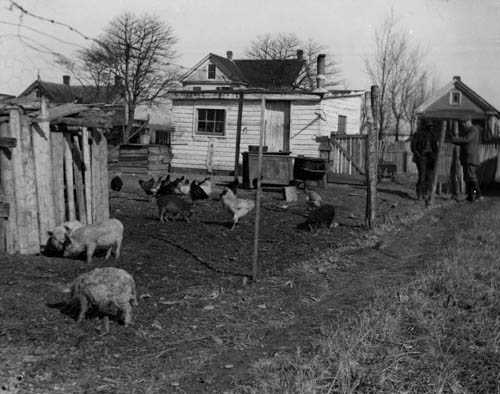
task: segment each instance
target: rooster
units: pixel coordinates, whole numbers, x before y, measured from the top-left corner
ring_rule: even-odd
[[[226,187],[228,187],[236,196],[238,190],[239,182],[238,178],[237,178],[232,181],[228,183]]]
[[[237,198],[231,189],[227,187],[225,187],[220,195],[223,207],[229,212],[233,214],[233,224],[230,230],[233,230],[239,221],[239,219],[245,216],[254,209],[255,205],[255,201],[250,199],[243,199]]]

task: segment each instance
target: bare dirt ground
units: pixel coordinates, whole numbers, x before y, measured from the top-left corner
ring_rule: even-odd
[[[0,255],[0,384],[22,373],[24,378],[20,385],[22,393],[231,393],[237,385],[252,383],[248,367],[258,360],[291,351],[343,315],[356,313],[371,300],[376,292],[407,280],[430,261],[465,223],[475,210],[484,209],[494,201],[495,197],[482,204],[459,203],[438,199],[438,208],[425,211],[422,202],[414,199],[412,179],[379,183],[378,231],[369,233],[364,230],[365,187],[330,184],[318,192],[337,209],[336,229],[308,232],[297,229],[309,211],[301,190],[298,202],[285,204],[280,189],[265,189],[262,200],[258,270],[258,282],[245,281],[252,271],[254,216],[245,217],[235,231],[230,231],[231,217],[222,210],[218,195],[224,179],[214,177],[214,192],[210,200],[196,201],[192,223],[179,222],[159,223],[156,203],[138,187],[137,178],[128,177],[121,192],[111,194],[111,216],[124,222],[125,232],[121,258],[117,261],[97,257],[90,267],[83,261],[57,257]],[[80,325],[75,324],[75,313],[63,308],[67,296],[60,291],[80,274],[100,266],[118,266],[132,274],[138,287],[139,305],[135,310],[134,325],[127,327],[112,321],[110,334],[104,334],[103,322],[98,318],[89,318]],[[240,197],[254,197],[254,191],[241,190]]]

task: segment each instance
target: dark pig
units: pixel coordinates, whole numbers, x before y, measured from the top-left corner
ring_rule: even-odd
[[[304,227],[310,230],[324,228],[330,229],[329,228],[333,227],[335,215],[335,208],[329,204],[325,204],[311,211],[309,215],[304,224]]]
[[[189,218],[192,214],[192,206],[186,201],[181,198],[171,194],[167,194],[161,196],[157,198],[157,203],[159,210],[159,217],[161,222],[169,221],[168,213],[173,218],[180,217],[189,222]]]

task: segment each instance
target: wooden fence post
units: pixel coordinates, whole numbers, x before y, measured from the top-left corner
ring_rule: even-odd
[[[368,229],[372,229],[375,225],[376,211],[376,203],[377,169],[378,159],[377,155],[378,135],[378,124],[377,120],[378,108],[378,86],[372,86],[371,91],[372,127],[368,128],[366,167],[366,173],[367,195],[366,205],[365,224]]]
[[[32,148],[35,174],[36,192],[38,207],[39,235],[40,245],[44,245],[48,238],[48,231],[55,227],[55,201],[54,194],[51,149],[51,142],[50,123],[48,119],[48,103],[46,98],[42,95],[41,102],[41,117],[42,121],[37,124],[35,122],[28,130],[32,137]]]
[[[84,167],[83,170],[84,186],[85,204],[85,208],[87,224],[92,224],[92,185],[91,181],[92,175],[92,171],[90,151],[89,140],[89,132],[86,127],[82,127],[82,151]]]
[[[265,116],[265,108],[266,100],[264,95],[262,95],[261,100],[261,122],[259,144],[258,169],[257,172],[257,180],[256,203],[255,201],[256,208],[255,223],[254,246],[253,262],[252,271],[252,280],[257,282],[258,256],[259,234],[260,212],[261,188],[262,167],[263,155],[263,144],[266,125]]]

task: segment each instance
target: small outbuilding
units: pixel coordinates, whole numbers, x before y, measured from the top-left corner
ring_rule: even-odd
[[[318,88],[311,90],[298,89],[295,84],[304,64],[300,50],[296,59],[280,60],[234,60],[232,52],[228,51],[226,58],[212,54],[206,56],[186,74],[182,80],[183,87],[169,93],[172,103],[172,117],[175,130],[171,135],[172,167],[179,170],[187,169],[214,172],[230,172],[235,169],[235,152],[240,149],[244,153],[259,145],[260,133],[263,121],[265,126],[264,143],[267,155],[288,155],[292,158],[298,156],[320,158],[322,145],[317,139],[334,133],[349,134],[358,134],[360,129],[361,110],[365,92],[348,90],[327,90],[324,86],[324,55],[318,56]],[[282,159],[276,161],[289,163],[294,160]],[[263,97],[266,103],[262,108]],[[238,126],[241,130],[238,137]]]

